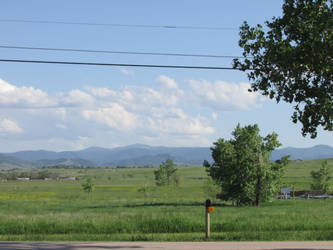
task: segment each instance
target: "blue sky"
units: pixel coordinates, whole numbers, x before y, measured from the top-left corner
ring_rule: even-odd
[[[248,93],[249,81],[244,73],[235,71],[211,70],[158,69],[119,67],[106,67],[9,63],[0,63],[0,152],[10,152],[29,149],[66,150],[79,150],[90,146],[113,147],[137,143],[172,146],[209,146],[220,137],[229,138],[236,125],[258,124],[263,135],[275,131],[284,147],[307,147],[319,144],[333,145],[333,134],[319,129],[318,138],[301,137],[301,124],[292,124],[291,117],[293,110],[292,105],[284,103],[277,104],[257,93]],[[238,43],[238,28],[245,19],[253,25],[281,15],[282,0],[266,1],[177,0],[159,1],[154,0],[90,1],[32,1],[2,0],[0,11],[0,28],[2,32],[0,46],[21,46],[126,51],[225,55],[242,55]],[[14,59],[146,64],[214,66],[231,67],[231,59],[190,57],[152,56],[18,50],[0,48],[1,58]],[[9,20],[33,20],[94,23],[132,24],[164,26],[168,25],[219,28],[225,29],[140,28],[124,27],[25,23],[4,21]]]

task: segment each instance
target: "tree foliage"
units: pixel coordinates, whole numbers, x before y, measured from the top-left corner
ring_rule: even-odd
[[[92,193],[93,189],[94,189],[94,185],[91,178],[88,178],[85,183],[82,183],[81,185],[83,190],[88,193]]]
[[[215,202],[217,197],[221,189],[220,185],[217,185],[213,180],[211,177],[208,177],[204,183],[202,187],[202,189],[206,199],[210,199],[214,204]]]
[[[164,162],[162,162],[158,169],[154,171],[155,179],[157,187],[158,186],[170,185],[171,183],[172,178],[176,172],[177,170],[172,160],[170,159],[168,159]]]
[[[271,163],[269,159],[272,151],[281,145],[278,141],[276,133],[269,134],[264,138],[260,136],[258,125],[248,126],[241,128],[239,124],[232,133],[233,138],[229,140],[225,140],[221,138],[217,141],[211,149],[214,162],[210,165],[206,160],[204,163],[206,170],[215,182],[221,186],[222,191],[219,197],[223,200],[231,200],[238,205],[247,205],[252,204],[258,206],[261,201],[265,201],[269,199],[278,192],[280,180],[283,173],[283,167],[288,163],[288,157],[285,157],[275,163]]]
[[[292,116],[293,123],[302,122],[302,136],[310,134],[313,139],[317,136],[317,127],[321,126],[327,131],[333,131],[333,108],[332,104],[333,86],[333,0],[285,0],[283,7],[283,16],[279,18],[273,18],[271,22],[266,21],[267,31],[260,25],[251,28],[245,21],[241,27],[239,45],[243,50],[244,59],[234,59],[234,67],[244,71],[249,71],[248,77],[252,84],[250,91],[258,91],[279,102],[282,100],[286,102],[295,104],[295,110]]]
[[[312,180],[311,188],[317,190],[325,190],[326,193],[329,189],[329,180],[331,179],[330,174],[331,174],[331,170],[328,164],[327,160],[325,160],[322,164],[320,169],[317,171],[311,171],[311,175],[313,182]]]

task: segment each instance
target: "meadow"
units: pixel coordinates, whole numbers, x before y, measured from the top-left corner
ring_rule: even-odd
[[[76,181],[64,180],[41,180],[0,182],[0,240],[56,240],[79,241],[130,241],[135,240],[146,241],[199,241],[206,240],[204,232],[205,214],[204,202],[208,197],[214,201],[215,210],[211,215],[211,240],[333,240],[333,200],[318,200],[297,198],[289,200],[275,200],[264,203],[259,207],[234,207],[230,204],[213,199],[217,189],[208,181],[204,168],[199,167],[179,167],[179,172],[181,179],[179,186],[156,187],[154,181],[153,168],[127,168],[46,169],[42,171],[52,172],[64,177],[77,177]],[[322,160],[293,162],[287,167],[283,182],[284,187],[294,185],[296,190],[309,189],[311,181],[310,174],[311,170],[319,169]],[[83,192],[81,185],[87,178],[91,178],[95,188],[92,193]],[[333,158],[328,162],[333,167]],[[3,175],[8,172],[0,171]],[[42,170],[32,170],[37,172]]]

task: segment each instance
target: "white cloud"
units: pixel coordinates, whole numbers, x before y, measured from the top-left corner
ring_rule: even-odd
[[[60,103],[66,106],[84,106],[93,104],[95,100],[92,96],[80,90],[76,89],[74,90],[72,90],[67,93],[64,94],[60,94],[58,97],[60,101]]]
[[[157,90],[152,88],[148,88],[139,86],[127,86],[119,90],[113,90],[106,88],[100,88],[90,87],[86,89],[95,97],[100,98],[104,103],[113,102],[119,103],[129,109],[134,110],[145,110],[153,106],[174,106],[178,104],[179,100],[179,95],[176,93],[169,93],[165,91],[161,90]]]
[[[212,124],[212,120],[217,120],[219,110],[227,110],[244,109],[257,107],[260,102],[256,95],[247,92],[248,85],[228,83],[218,81],[213,83],[206,81],[190,81],[190,85],[186,84],[186,93],[174,79],[164,75],[160,75],[155,80],[155,84],[151,87],[140,85],[126,85],[120,88],[91,86],[80,89],[75,89],[65,92],[56,93],[51,96],[41,90],[28,87],[20,88],[7,83],[2,85],[2,91],[14,92],[22,95],[21,101],[16,101],[23,107],[28,104],[29,99],[21,93],[27,90],[37,100],[41,99],[45,103],[53,103],[52,109],[48,106],[29,106],[29,109],[9,109],[8,115],[20,123],[24,125],[24,140],[40,141],[44,146],[49,143],[46,139],[56,138],[57,148],[61,147],[61,141],[67,142],[63,146],[77,148],[96,145],[108,145],[109,141],[115,144],[152,142],[150,144],[181,145],[191,145],[191,141],[197,145],[207,145],[216,132]],[[203,105],[198,109],[192,107],[196,105]],[[16,132],[23,130],[17,125]],[[14,124],[11,131],[15,131]],[[38,126],[35,125],[38,119]],[[46,124],[53,124],[51,127]],[[15,116],[11,115],[15,111]]]
[[[86,88],[90,93],[96,97],[115,97],[117,94],[117,92],[109,89],[108,88],[94,87],[95,88],[91,87],[86,87]]]
[[[123,75],[128,75],[134,77],[135,75],[136,74],[132,71],[127,70],[123,68],[120,69],[121,73],[125,74]]]
[[[51,150],[61,151],[72,150],[81,150],[90,146],[92,145],[90,144],[95,142],[92,138],[82,136],[78,136],[74,138],[69,140],[69,139],[57,137],[56,138],[52,137],[47,139],[48,140],[38,141],[37,139],[38,145],[44,145],[42,146],[36,146],[36,150],[41,148]],[[56,148],[49,148],[48,149],[49,145],[55,145]],[[30,149],[32,148],[27,148]]]
[[[178,89],[178,85],[175,80],[171,78],[164,75],[160,75],[157,79],[157,80],[162,86],[172,89]]]
[[[23,130],[13,121],[5,118],[0,120],[0,133],[3,134],[8,134],[6,133],[15,134],[22,133]]]
[[[86,88],[89,92],[93,96],[103,102],[118,102],[124,105],[128,105],[133,102],[135,103],[135,99],[136,91],[125,88],[119,91],[109,89],[104,87],[105,88],[95,87],[86,87]]]
[[[24,86],[22,87],[17,87],[1,79],[0,80],[0,106],[10,107],[10,106],[27,108],[28,107],[41,107],[54,106],[56,103],[44,92],[42,90]]]
[[[211,134],[215,132],[215,129],[209,125],[209,121],[205,118],[200,116],[194,117],[190,117],[185,114],[182,110],[178,109],[172,109],[167,111],[162,109],[154,109],[152,115],[152,116],[147,118],[149,131],[150,130],[156,133],[170,134],[197,135]]]
[[[169,77],[164,75],[160,75],[156,80],[160,87],[160,91],[164,93],[164,95],[167,95],[179,98],[180,97],[184,96],[184,91],[181,89],[179,87],[176,81],[173,79]]]
[[[250,85],[249,83],[241,83],[239,84],[220,81],[216,81],[212,83],[204,80],[198,81],[194,80],[190,80],[189,82],[193,92],[194,99],[201,103],[203,105],[212,107],[221,110],[229,111],[232,110],[248,110],[260,107],[260,97],[258,93],[248,92]]]
[[[131,130],[137,127],[139,124],[137,117],[132,113],[128,112],[124,107],[116,103],[112,103],[109,107],[105,108],[99,108],[92,110],[86,110],[82,112],[82,116],[87,120],[94,121],[100,124],[104,124],[111,128],[122,131],[127,130]]]

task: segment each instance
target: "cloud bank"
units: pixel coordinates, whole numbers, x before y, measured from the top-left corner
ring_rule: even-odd
[[[80,89],[75,89],[65,92],[59,92],[52,95],[43,90],[29,86],[20,87],[0,79],[0,108],[4,117],[0,117],[0,138],[15,136],[15,140],[25,140],[27,145],[34,145],[38,142],[41,148],[53,148],[45,146],[52,142],[58,150],[75,149],[92,145],[108,147],[140,142],[156,145],[207,146],[210,137],[216,138],[216,128],[211,124],[223,118],[223,111],[250,110],[260,108],[262,101],[257,94],[248,92],[249,83],[231,83],[220,81],[211,82],[204,80],[191,80],[180,83],[165,75],[159,75],[153,82],[152,87],[130,85],[126,85],[119,88],[108,88],[91,85]]]

